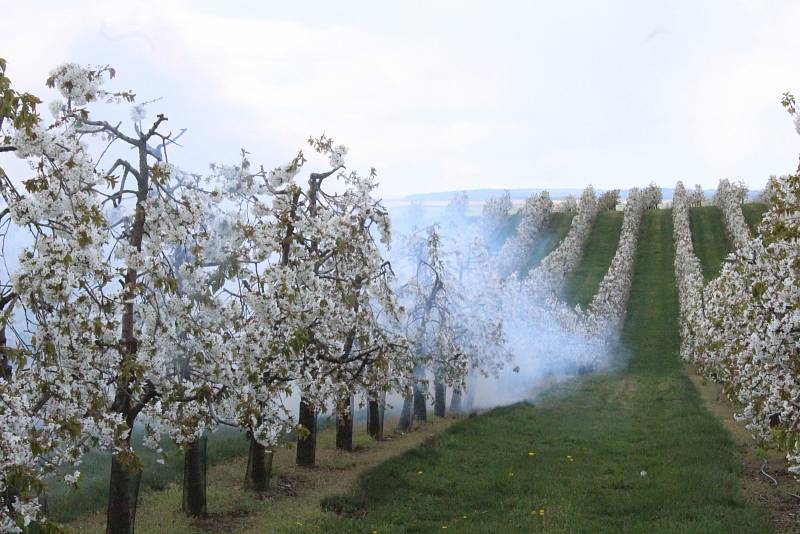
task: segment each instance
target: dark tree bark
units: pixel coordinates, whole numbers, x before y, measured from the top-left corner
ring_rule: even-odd
[[[248,462],[245,481],[245,488],[259,493],[268,490],[270,482],[271,476],[273,457],[273,451],[268,450],[251,436],[248,436],[249,442]]]
[[[381,396],[381,400],[379,406],[380,424],[379,429],[380,427],[380,439],[383,440],[384,436],[385,411],[386,405],[385,399],[386,397],[385,391]]]
[[[126,464],[124,457],[116,454],[112,456],[108,501],[106,534],[130,534],[134,533],[134,528],[139,486],[141,478],[141,470]],[[127,445],[130,446],[130,436],[127,441]]]
[[[456,414],[461,413],[462,409],[462,394],[460,389],[454,389],[451,398],[451,403],[450,408],[451,414]]]
[[[132,432],[137,417],[146,404],[157,396],[154,387],[150,384],[138,402],[133,399],[132,383],[135,379],[130,370],[131,363],[135,361],[138,348],[134,325],[134,302],[137,295],[138,271],[129,267],[125,272],[123,296],[124,305],[122,315],[120,344],[122,348],[122,357],[116,379],[116,386],[112,410],[122,416],[128,427]],[[125,459],[116,454],[112,458],[112,463],[107,514],[107,534],[133,534],[141,470],[131,466],[125,466]],[[154,134],[159,124],[167,119],[160,114],[158,119],[148,135],[141,135],[137,141],[120,133],[115,134],[138,149],[138,173],[133,172],[137,180],[136,202],[133,221],[129,236],[129,245],[141,252],[145,228],[145,209],[144,204],[148,199],[150,171],[148,164],[147,140]],[[130,432],[125,443],[130,450]],[[86,123],[92,125],[91,121]]]
[[[434,415],[438,417],[445,417],[446,411],[446,387],[444,383],[437,381],[434,385]]]
[[[367,429],[369,436],[378,441],[382,440],[382,419],[380,411],[380,403],[376,400],[368,400]]]
[[[0,323],[0,378],[10,383],[12,376],[12,368],[8,360],[8,357],[6,349],[7,340],[6,335],[6,326],[4,323]],[[0,311],[2,311],[2,306],[0,306]]]
[[[298,423],[309,432],[307,436],[298,436],[296,461],[297,465],[304,466],[313,466],[315,463],[316,437],[316,412],[312,406],[305,401],[305,398],[301,398],[300,405]]]
[[[187,516],[196,517],[205,517],[207,513],[207,497],[206,493],[207,481],[207,436],[203,435],[194,442],[187,445],[184,454],[184,465],[183,488],[182,510]]]
[[[336,449],[343,450],[350,452],[353,450],[353,399],[351,396],[347,402],[347,406],[341,415],[337,416],[336,439]]]
[[[407,432],[411,429],[412,425],[412,412],[413,394],[405,396],[402,410],[397,429],[401,432]]]

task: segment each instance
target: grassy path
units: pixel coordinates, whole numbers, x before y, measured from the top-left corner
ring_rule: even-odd
[[[583,309],[587,306],[597,291],[601,281],[607,272],[616,250],[622,226],[623,216],[623,211],[603,211],[598,214],[591,231],[584,254],[575,270],[567,277],[563,295],[564,300],[572,306],[579,304]]]
[[[750,229],[752,235],[757,235],[757,228],[761,221],[768,207],[765,203],[745,203],[742,207],[744,217],[747,224]]]
[[[531,255],[528,264],[523,267],[521,275],[525,275],[531,269],[535,268],[541,261],[545,257],[556,248],[563,241],[569,230],[575,212],[564,213],[562,212],[556,212],[551,215],[550,221],[547,229]]]
[[[677,299],[673,275],[671,211],[648,211],[644,217],[628,316],[622,337],[628,364],[615,374],[592,376],[559,385],[537,400],[535,405],[519,404],[462,421],[413,450],[367,472],[350,494],[324,501],[327,508],[336,512],[307,527],[310,532],[429,532],[445,530],[460,532],[703,532],[768,532],[764,513],[749,506],[740,494],[735,447],[728,433],[704,407],[697,391],[683,372],[678,356]]]
[[[717,206],[705,206],[690,208],[690,223],[694,251],[700,261],[703,274],[706,281],[711,280],[719,274],[723,260],[730,251],[721,212]]]

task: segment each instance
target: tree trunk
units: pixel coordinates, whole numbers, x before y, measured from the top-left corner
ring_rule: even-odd
[[[379,411],[380,421],[379,425],[380,433],[380,439],[383,440],[384,436],[384,429],[386,401],[386,394],[384,391],[381,395],[381,399],[379,407]]]
[[[312,406],[306,402],[304,398],[301,397],[298,423],[309,432],[306,436],[298,436],[296,461],[297,465],[304,466],[313,466],[315,462],[316,436],[316,412]]]
[[[462,394],[460,389],[454,389],[452,395],[450,408],[451,414],[456,414],[461,413],[462,409],[461,402],[462,404]]]
[[[346,408],[341,415],[337,416],[336,439],[336,449],[352,452],[353,448],[353,421],[354,413],[353,398],[349,397]]]
[[[7,340],[6,337],[6,327],[5,323],[0,323],[0,378],[8,382],[11,382],[12,376],[12,368],[9,362],[6,347]],[[1,307],[0,311],[2,311]]]
[[[273,451],[268,450],[251,435],[249,438],[249,444],[248,461],[245,482],[245,488],[259,493],[268,490],[271,476],[273,456]]]
[[[369,436],[378,441],[382,440],[382,425],[379,401],[375,400],[368,400],[367,429]]]
[[[386,393],[382,391],[379,407],[379,411],[380,421],[379,425],[380,433],[380,439],[383,440],[384,436],[384,429],[386,401]]]
[[[136,298],[138,273],[136,269],[129,267],[125,270],[123,293],[124,302],[121,320],[121,335],[122,357],[116,376],[116,390],[111,410],[122,416],[130,430],[122,445],[126,450],[125,455],[135,456],[130,447],[130,437],[137,415],[154,394],[154,388],[135,406],[132,399],[131,383],[134,379],[130,371],[138,350],[138,342],[135,336],[134,319],[134,302]],[[119,454],[113,454],[112,460],[107,513],[107,534],[133,534],[141,470],[131,465],[132,459],[125,462],[125,458]],[[134,217],[128,240],[129,245],[141,252],[145,226],[145,211],[144,204],[148,197],[150,172],[147,163],[147,142],[143,136],[137,145],[139,158],[139,170]]]
[[[437,381],[434,386],[435,390],[434,407],[434,415],[437,417],[445,417],[446,411],[446,387],[444,383]]]
[[[422,389],[422,385],[416,381],[413,387],[413,406],[414,418],[419,421],[427,421],[427,411],[425,395]]]
[[[207,436],[203,435],[194,442],[187,445],[184,454],[183,494],[182,503],[182,510],[187,516],[198,517],[205,517],[207,513],[207,498],[206,494],[207,480]]]
[[[139,487],[142,471],[127,465],[123,458],[118,454],[114,454],[112,458],[108,502],[106,534],[133,534]],[[129,437],[127,443],[129,447]]]
[[[397,430],[404,433],[410,431],[412,424],[412,410],[413,394],[405,396],[402,410],[400,418],[398,424]]]

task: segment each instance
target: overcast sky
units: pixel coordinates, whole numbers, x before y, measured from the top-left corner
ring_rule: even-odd
[[[27,2],[0,0],[4,22],[0,50],[16,87],[54,98],[42,84],[52,66],[65,61],[113,65],[119,74],[112,87],[134,89],[141,99],[164,97],[151,111],[164,111],[174,129],[188,128],[182,148],[172,152],[172,161],[189,170],[204,170],[210,161],[234,162],[241,146],[252,152],[254,161],[270,166],[289,161],[310,135],[324,132],[351,148],[350,167],[379,170],[383,195],[392,198],[411,193],[478,188],[575,187],[626,188],[654,181],[670,188],[678,178],[712,188],[721,177],[742,179],[753,189],[761,187],[768,176],[795,170],[800,142],[779,102],[782,91],[800,91],[800,1],[771,1],[599,2],[467,1],[385,2],[127,1],[123,3],[79,1]]]

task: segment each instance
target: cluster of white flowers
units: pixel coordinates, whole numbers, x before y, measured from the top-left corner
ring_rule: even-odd
[[[587,309],[590,323],[601,325],[603,329],[617,331],[622,325],[624,318],[633,277],[634,263],[638,241],[641,219],[643,211],[656,195],[652,190],[657,190],[660,196],[660,188],[652,184],[642,192],[634,188],[629,192],[627,202],[625,206],[623,223],[616,251],[606,274],[600,284],[597,291]]]
[[[800,198],[800,176],[795,175],[772,180],[772,202],[760,227],[760,236],[751,239],[741,219],[742,188],[738,191],[727,183],[721,183],[716,202],[722,209],[728,231],[737,247],[728,257],[719,276],[703,288],[697,260],[692,252],[684,196],[676,198],[675,229],[676,252],[675,265],[681,304],[682,356],[694,363],[703,375],[722,384],[726,393],[739,408],[738,418],[745,421],[756,439],[768,446],[774,446],[786,452],[791,472],[800,474],[800,385],[797,362],[800,357]]]
[[[49,79],[50,85],[54,85],[65,98],[74,106],[82,106],[96,99],[103,81],[102,76],[98,75],[97,71],[82,66],[75,63],[67,63],[59,66],[52,70],[49,75]]]
[[[536,194],[527,199],[525,204],[520,211],[521,218],[515,234],[504,243],[498,255],[498,269],[502,276],[507,276],[521,269],[525,264],[532,253],[543,232],[546,228],[553,210],[553,204],[548,192],[544,191]]]
[[[299,171],[300,167],[296,161],[281,166],[274,169],[269,173],[268,178],[269,185],[273,188],[277,189],[282,187],[291,183]]]
[[[33,521],[45,521],[37,494],[60,463],[77,462],[90,447],[113,452],[111,485],[128,492],[126,481],[115,477],[137,463],[129,431],[143,421],[146,445],[159,451],[162,436],[187,445],[221,423],[244,428],[260,445],[271,446],[283,430],[296,426],[282,401],[296,390],[316,409],[336,408],[341,397],[404,389],[413,362],[404,336],[396,327],[399,311],[392,289],[392,272],[382,253],[391,236],[387,210],[373,197],[376,177],[341,172],[347,149],[325,137],[311,143],[336,169],[324,174],[311,173],[305,190],[293,182],[305,160],[300,152],[292,162],[268,172],[252,168],[243,150],[240,165],[213,165],[209,176],[188,173],[162,162],[147,150],[147,140],[157,133],[163,117],[129,135],[86,107],[99,96],[105,69],[91,71],[71,64],[56,68],[48,81],[66,97],[53,124],[17,130],[4,123],[15,154],[28,161],[35,175],[20,187],[0,173],[0,188],[16,233],[29,232],[31,244],[20,251],[18,266],[7,276],[17,304],[9,313],[32,335],[7,342],[19,357],[0,377],[0,495],[11,495],[9,502],[0,501],[0,531],[18,531]],[[132,162],[122,150],[110,166],[93,155],[91,135],[126,143],[138,151]],[[109,505],[109,530],[126,531],[130,517],[116,502]],[[336,195],[323,183],[329,176],[345,185]],[[140,105],[130,116],[137,123],[145,119]],[[79,484],[79,472],[63,477],[68,484]]]
[[[741,206],[745,200],[747,192],[747,188],[742,183],[736,184],[732,184],[727,178],[720,181],[717,192],[714,198],[715,204],[720,208],[727,234],[734,248],[741,248],[751,237],[748,227],[744,218]]]
[[[345,163],[344,158],[347,155],[348,151],[347,147],[343,145],[340,145],[329,151],[329,165],[333,168],[343,167]]]
[[[577,212],[573,219],[568,233],[560,245],[540,262],[539,266],[528,275],[535,279],[539,285],[557,293],[563,284],[568,274],[574,270],[582,256],[593,224],[598,212],[598,206],[595,191],[592,186],[588,186],[584,191],[578,203]]]
[[[700,262],[694,252],[690,224],[689,209],[693,199],[686,190],[682,182],[678,182],[675,189],[673,199],[673,227],[675,254],[675,276],[679,297],[680,311],[681,355],[684,360],[691,360],[695,351],[697,336],[694,331],[702,322],[703,313],[702,306],[702,295],[704,283]]]

